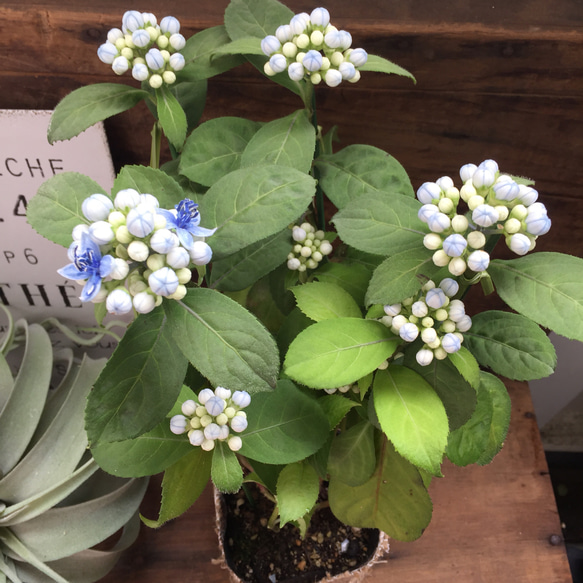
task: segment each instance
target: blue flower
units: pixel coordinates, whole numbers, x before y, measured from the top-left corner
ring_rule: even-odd
[[[102,279],[110,274],[114,267],[114,258],[110,255],[102,256],[99,247],[91,238],[88,233],[83,233],[80,242],[74,250],[74,258],[73,262],[58,270],[59,274],[67,279],[80,280],[87,280],[80,297],[83,302],[92,300],[100,291]]]
[[[170,211],[163,209],[158,209],[158,213],[165,217],[167,223],[166,227],[169,229],[174,229],[181,243],[185,248],[190,249],[194,242],[193,236],[198,237],[207,237],[213,235],[216,229],[207,229],[199,226],[200,220],[200,214],[198,210],[198,205],[189,199],[184,199],[175,206],[175,212]]]

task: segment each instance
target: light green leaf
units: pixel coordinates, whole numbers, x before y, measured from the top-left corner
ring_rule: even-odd
[[[347,205],[333,217],[332,221],[336,227],[339,235],[344,242],[362,251],[379,255],[391,256],[407,250],[421,247],[423,238],[427,231],[427,226],[416,216],[421,205],[417,200],[403,195],[378,192],[363,194],[354,201]]]
[[[383,362],[392,355],[399,342],[392,333],[380,322],[355,318],[336,318],[318,322],[301,332],[290,345],[284,363],[284,371],[287,376],[312,388],[335,388],[352,383],[374,370]]]
[[[480,381],[480,370],[478,362],[470,351],[462,345],[459,351],[449,354],[449,358],[457,370],[472,387],[477,388]]]
[[[280,380],[274,392],[255,394],[247,409],[248,429],[241,435],[243,444],[240,454],[253,460],[268,464],[286,464],[302,460],[316,452],[326,441],[329,431],[327,418],[316,402],[310,397],[304,394],[289,380]]]
[[[165,306],[172,325],[174,342],[188,360],[215,386],[223,386],[233,390],[245,390],[251,393],[269,390],[275,386],[279,370],[279,356],[274,339],[256,318],[236,302],[216,291],[205,288],[191,288],[183,300],[166,302]]]
[[[395,452],[393,446],[385,438],[382,445],[376,469],[370,479],[360,486],[352,487],[345,484],[337,478],[331,478],[329,485],[329,500],[331,509],[335,516],[344,523],[358,528],[378,528],[397,540],[410,541],[419,538],[431,520],[432,510],[432,503],[419,472],[412,464]]]
[[[386,371],[377,373],[373,384],[374,406],[383,431],[394,445],[397,451],[417,466],[437,476],[441,476],[440,467],[447,442],[449,430],[448,421],[445,409],[439,397],[427,382],[414,371],[403,366],[389,366]]]
[[[319,398],[318,402],[328,419],[330,430],[334,430],[340,422],[353,407],[360,406],[356,402],[341,395],[342,394],[335,393]]]
[[[247,246],[282,230],[302,214],[311,201],[315,191],[315,182],[313,178],[292,168],[281,166],[258,166],[234,171],[215,182],[200,202],[200,211],[208,228],[217,227],[217,231],[209,241],[214,253],[219,256],[232,254]]]
[[[369,54],[366,63],[358,68],[361,71],[370,71],[405,76],[411,79],[415,82],[415,79],[413,75],[405,69],[380,56]]]
[[[172,92],[167,85],[163,84],[161,88],[155,90],[156,94],[156,99],[158,119],[167,138],[177,151],[181,150],[185,140],[188,126],[186,115],[176,97]]]
[[[155,521],[141,516],[142,520],[148,527],[157,528],[166,522],[183,514],[193,505],[205,488],[209,480],[211,472],[212,454],[203,450],[199,447],[194,447],[187,442],[190,449],[189,453],[175,462],[165,471],[162,483],[162,500],[159,515]]]
[[[247,167],[265,164],[271,164],[291,167],[305,173],[310,171],[314,154],[316,137],[315,130],[305,109],[301,109],[283,118],[275,120],[261,127],[250,140],[241,158],[241,167]]]
[[[523,380],[539,379],[551,375],[556,365],[556,355],[554,347],[542,329],[530,319],[519,314],[493,310],[480,313],[472,317],[472,328],[464,334],[464,343],[482,366],[491,368],[495,372],[512,379]]]
[[[330,476],[350,486],[359,486],[368,481],[375,470],[376,464],[376,459],[374,439],[374,428],[372,424],[364,420],[335,436],[330,451],[328,463],[328,471]]]
[[[81,211],[81,205],[85,198],[95,193],[107,194],[98,184],[88,177],[78,173],[66,172],[54,176],[41,184],[37,193],[28,203],[27,212],[27,221],[42,236],[65,247],[69,247],[72,240],[71,234],[75,226],[82,223],[88,224],[89,222]]]
[[[358,263],[343,263],[329,262],[324,265],[320,266],[313,276],[320,281],[335,284],[347,291],[354,299],[359,306],[363,305],[366,291],[371,277],[371,271],[363,265]]]
[[[216,441],[212,457],[211,477],[215,486],[220,492],[227,493],[234,493],[239,490],[243,482],[243,471],[236,454],[229,448],[226,442]]]
[[[180,160],[179,170],[181,174],[196,182],[209,187],[222,177],[240,167],[241,156],[250,139],[257,131],[261,124],[247,119],[235,117],[222,117],[207,121],[199,126],[191,133],[186,142]]]
[[[229,37],[234,40],[251,36],[261,39],[270,34],[274,34],[278,26],[289,22],[294,14],[291,10],[276,0],[231,0],[225,12],[225,24]]]
[[[115,83],[104,83],[82,87],[68,94],[56,107],[51,118],[48,130],[48,139],[51,144],[57,141],[70,139],[98,122],[129,109],[148,96],[148,92],[132,87]]]
[[[362,314],[360,309],[350,294],[342,288],[332,283],[320,282],[312,282],[299,286],[295,286],[292,290],[296,298],[297,304],[301,311],[316,322],[327,319],[344,317],[361,318]]]
[[[443,268],[437,267],[432,260],[432,252],[423,247],[420,240],[420,247],[412,248],[393,255],[380,264],[373,273],[365,298],[366,305],[377,304],[394,304],[412,296],[430,279],[440,280],[439,273]]]
[[[533,320],[543,327],[549,328],[558,334],[568,338],[583,341],[583,259],[560,253],[541,252],[511,260],[495,260],[491,262],[488,271],[501,298],[514,310]]]
[[[130,439],[153,429],[173,406],[180,391],[187,367],[187,362],[172,339],[172,327],[161,306],[148,314],[140,314],[129,327],[106,365],[89,396],[86,411],[86,429],[91,447],[103,443]]]
[[[277,501],[280,513],[280,526],[283,526],[289,522],[299,519],[312,509],[316,503],[318,498],[320,482],[317,474],[311,465],[305,462],[297,462],[286,466],[280,473],[277,483]]]
[[[218,56],[225,55],[260,55],[265,56],[261,48],[261,43],[259,37],[248,36],[250,37],[242,37],[237,39],[218,48],[213,53]]]
[[[381,149],[368,145],[355,144],[348,146],[334,154],[319,156],[314,163],[320,174],[320,183],[325,193],[338,209],[341,209],[364,193],[379,192],[404,195],[414,197],[414,192],[409,178],[406,172],[399,162]]]

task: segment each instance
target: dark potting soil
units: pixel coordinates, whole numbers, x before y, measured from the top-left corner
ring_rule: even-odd
[[[225,555],[231,569],[246,583],[313,583],[323,578],[328,574],[333,575],[356,569],[369,561],[374,554],[379,540],[379,532],[374,529],[358,529],[346,526],[337,520],[327,506],[314,513],[306,536],[302,541],[299,530],[289,523],[277,532],[266,527],[274,506],[254,485],[247,485],[246,489],[253,502],[252,504],[243,490],[235,494],[225,496],[227,511],[227,524],[224,539]]]

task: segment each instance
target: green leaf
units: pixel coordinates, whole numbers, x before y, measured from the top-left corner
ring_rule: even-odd
[[[415,78],[410,72],[403,68],[382,57],[375,55],[370,55],[369,53],[366,64],[359,66],[359,71],[369,71],[400,75],[401,76],[405,76],[411,79],[415,82]]]
[[[148,96],[146,91],[124,85],[111,83],[104,83],[82,87],[68,94],[57,106],[53,112],[48,130],[48,141],[52,144],[57,141],[66,140],[76,136],[94,124],[129,109]]]
[[[248,36],[250,37],[242,37],[237,39],[218,48],[214,51],[214,55],[258,55],[265,56],[261,48],[261,43],[259,37]]]
[[[334,430],[340,422],[353,407],[359,406],[358,403],[339,394],[335,393],[319,398],[318,402],[328,419],[330,430]]]
[[[305,462],[297,462],[286,466],[280,473],[277,483],[277,499],[280,515],[280,526],[282,527],[289,522],[299,519],[312,509],[317,501],[320,483],[317,473],[311,465]]]
[[[234,171],[215,182],[201,201],[200,210],[208,228],[217,227],[217,231],[209,241],[214,253],[218,256],[232,254],[247,246],[282,230],[301,215],[311,201],[315,191],[315,182],[313,178],[292,168],[280,166],[259,166]]]
[[[398,194],[414,197],[414,192],[409,178],[405,170],[397,160],[382,150],[372,146],[356,144],[348,146],[334,154],[319,156],[314,163],[320,174],[320,183],[325,193],[338,209],[342,209],[348,204],[363,194],[375,192]]]
[[[480,382],[480,370],[478,362],[470,351],[466,348],[462,346],[459,351],[449,354],[449,358],[457,370],[472,387],[477,388]]]
[[[290,230],[286,228],[280,232],[250,245],[232,255],[213,261],[210,279],[210,287],[224,291],[237,291],[242,290],[252,285],[280,265],[285,262],[292,246]]]
[[[166,302],[165,306],[172,325],[174,342],[188,360],[215,386],[223,386],[233,390],[245,390],[251,393],[269,390],[275,386],[279,370],[279,357],[274,339],[256,318],[236,302],[216,291],[204,288],[191,288],[183,300]]]
[[[329,455],[328,470],[330,476],[350,486],[360,486],[370,479],[376,467],[376,459],[374,439],[374,428],[372,424],[364,420],[335,436]]]
[[[414,371],[403,366],[393,365],[384,372],[377,372],[373,386],[375,409],[383,431],[394,445],[397,451],[417,466],[437,476],[441,476],[440,467],[447,442],[449,430],[448,421],[445,409],[437,394],[423,378]]]
[[[227,493],[234,493],[239,490],[243,482],[243,471],[236,455],[228,446],[226,442],[216,441],[212,457],[211,477],[215,486],[220,492]]]
[[[284,372],[291,378],[312,388],[335,388],[352,383],[372,371],[393,354],[399,342],[391,332],[382,324],[376,321],[356,318],[337,318],[318,322],[301,332],[290,345],[284,363]]]
[[[327,418],[316,402],[310,397],[304,394],[289,380],[280,380],[275,391],[267,393],[261,393],[254,395],[247,411],[248,428],[241,437],[243,443],[240,454],[253,460],[268,464],[286,464],[302,460],[316,452],[326,442],[329,431]]]
[[[222,117],[207,121],[196,128],[187,139],[180,159],[179,172],[190,179],[206,186],[210,186],[222,177],[240,167],[242,154],[250,139],[257,131],[261,124],[243,118],[233,117]]]
[[[148,527],[157,528],[166,522],[181,515],[191,507],[206,487],[211,474],[212,454],[203,450],[199,447],[192,447],[189,442],[190,452],[171,465],[165,472],[162,483],[162,500],[158,519],[154,521],[142,516],[142,520]]]
[[[187,132],[192,131],[198,124],[203,113],[206,101],[207,91],[207,80],[199,80],[197,81],[186,81],[175,84],[171,89],[183,110],[186,115],[187,121]]]
[[[8,364],[4,355],[0,351],[0,411],[2,410],[5,404],[9,398],[12,392],[14,384],[14,380]]]
[[[499,295],[512,309],[528,317],[544,327],[549,328],[558,334],[568,338],[583,341],[583,259],[559,253],[542,252],[511,260],[495,260],[491,262],[488,271],[493,280]]]
[[[417,200],[403,195],[378,192],[364,194],[346,206],[333,217],[332,221],[335,225],[339,235],[344,242],[362,251],[379,255],[391,256],[407,250],[421,247],[427,227],[417,216],[420,204]]]
[[[161,307],[147,314],[140,314],[127,330],[106,365],[89,396],[86,412],[86,428],[90,444],[94,446],[103,443],[130,439],[153,429],[173,406],[180,391],[187,367],[187,362],[178,349],[172,338],[172,326]]]
[[[37,193],[28,203],[27,212],[27,221],[42,236],[64,247],[69,247],[72,240],[72,232],[74,227],[82,223],[88,224],[89,222],[81,211],[82,202],[93,193],[107,194],[98,184],[88,177],[78,173],[66,172],[54,176],[41,184]]]
[[[184,193],[177,181],[165,172],[161,170],[143,166],[131,165],[126,165],[121,170],[114,182],[112,190],[112,197],[120,190],[130,188],[134,189],[140,193],[146,194],[147,193],[152,194],[158,199],[161,208],[171,209],[184,198]]]
[[[164,419],[159,425],[150,431],[132,439],[110,443],[103,443],[91,448],[91,452],[98,465],[108,473],[121,477],[138,477],[154,475],[163,471],[189,453],[193,447],[185,436],[173,434],[170,430],[169,419]]]
[[[371,277],[371,272],[368,268],[361,264],[355,263],[343,263],[329,262],[319,267],[313,276],[320,281],[335,284],[347,291],[354,299],[359,306],[363,305],[366,291]]]
[[[360,309],[350,294],[342,288],[332,283],[320,282],[313,282],[292,288],[298,306],[303,313],[316,322],[327,319],[344,317],[361,318],[362,314]]]
[[[337,478],[331,478],[329,485],[329,500],[331,509],[335,516],[344,523],[358,528],[378,528],[396,540],[411,541],[419,538],[431,520],[432,510],[432,503],[419,472],[412,464],[395,452],[393,447],[385,438],[382,445],[376,470],[369,480],[360,486],[352,487],[345,484]]]
[[[556,365],[556,355],[554,347],[542,329],[530,319],[522,315],[493,310],[480,313],[472,317],[472,328],[464,334],[464,344],[473,354],[482,366],[491,368],[495,372],[512,379],[523,380],[533,380],[551,375]]]
[[[294,168],[307,174],[310,170],[314,154],[316,137],[315,130],[309,118],[306,109],[301,109],[283,118],[275,120],[261,127],[250,140],[241,158],[241,167],[247,167],[268,164],[280,165]]]
[[[177,151],[181,150],[185,140],[188,126],[186,115],[179,102],[168,86],[164,84],[161,88],[155,90],[156,94],[156,99],[158,119],[167,138]]]
[[[430,279],[440,280],[438,274],[444,268],[436,267],[432,260],[432,253],[422,246],[416,248],[409,249],[393,255],[381,263],[372,275],[365,299],[366,305],[377,304],[394,304],[412,296]]]
[[[285,466],[283,465],[263,464],[254,460],[252,466],[254,472],[245,476],[244,482],[255,481],[262,484],[275,496],[279,474]]]
[[[275,34],[277,26],[288,23],[294,14],[291,10],[276,0],[232,0],[225,11],[225,24],[228,34],[232,40],[248,37],[256,37],[261,39],[270,34]]]

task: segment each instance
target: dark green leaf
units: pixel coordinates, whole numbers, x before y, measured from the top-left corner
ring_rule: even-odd
[[[165,83],[161,88],[156,89],[156,98],[158,119],[167,138],[174,148],[178,151],[182,150],[188,126],[186,115],[176,97]]]
[[[243,473],[242,468],[235,453],[228,447],[227,443],[220,441],[216,441],[212,456],[211,478],[215,486],[220,492],[227,493],[234,493],[239,490],[243,482]]]
[[[188,130],[190,132],[197,126],[203,113],[205,105],[207,93],[207,84],[206,80],[176,83],[172,88],[172,91],[176,97],[180,105],[186,114]]]
[[[274,34],[278,26],[288,23],[294,14],[291,10],[276,0],[231,0],[225,12],[225,24],[229,37],[234,40],[251,36],[261,39],[270,34]]]
[[[335,437],[333,441],[329,456],[328,469],[330,476],[350,486],[359,486],[368,481],[375,470],[376,462],[373,425],[367,421],[363,420]]]
[[[330,430],[334,430],[340,422],[353,407],[360,406],[356,402],[341,395],[342,394],[335,393],[319,398],[318,402],[322,409],[325,413],[329,421]]]

